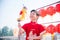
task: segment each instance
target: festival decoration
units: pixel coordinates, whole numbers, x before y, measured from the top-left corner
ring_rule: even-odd
[[[60,33],[60,24],[57,24],[55,30],[56,28],[56,32]]]
[[[39,11],[39,13],[41,17],[45,17],[47,15],[47,11],[45,9],[41,8]]]
[[[60,13],[60,3],[56,5],[56,11]]]
[[[51,24],[52,25],[49,25],[46,29],[47,32],[53,34],[55,31],[55,26]]]
[[[47,10],[47,14],[50,14],[48,15],[53,16],[56,12],[55,7],[51,6],[50,6],[45,10]]]
[[[19,16],[21,17],[18,18],[18,22],[24,20],[25,18],[25,16],[27,12],[27,8],[24,6],[22,10],[20,11]]]

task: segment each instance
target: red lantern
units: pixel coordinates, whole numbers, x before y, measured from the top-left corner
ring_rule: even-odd
[[[47,13],[52,16],[52,15],[56,13],[56,9],[52,6],[49,6],[47,9]]]
[[[53,34],[55,31],[55,26],[53,25],[49,25],[46,30],[47,32]]]
[[[59,12],[60,12],[60,4],[57,4],[56,7],[56,11]]]
[[[47,11],[45,9],[41,9],[40,8],[39,13],[42,17],[45,17],[47,15]]]
[[[57,24],[56,29],[57,32],[60,33],[60,24]]]

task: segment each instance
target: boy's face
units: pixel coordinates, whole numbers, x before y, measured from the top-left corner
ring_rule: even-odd
[[[39,19],[38,18],[38,17],[35,12],[31,12],[30,15],[31,22],[32,21]]]

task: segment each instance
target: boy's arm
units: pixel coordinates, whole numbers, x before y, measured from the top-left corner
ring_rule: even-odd
[[[21,35],[25,32],[20,23],[18,23],[19,33],[19,35]]]
[[[47,33],[45,32],[47,31],[44,31],[40,33],[40,40],[42,38],[43,34]]]

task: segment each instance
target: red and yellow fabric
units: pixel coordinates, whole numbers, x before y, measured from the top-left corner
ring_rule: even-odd
[[[26,11],[27,11],[26,8],[22,7],[24,8],[21,10],[19,15],[20,15],[19,19],[20,17],[20,20],[24,20],[25,19]]]
[[[27,12],[27,8],[26,7],[22,7],[24,8],[20,11],[19,16],[20,17],[16,20],[19,22],[25,19],[25,16]]]

